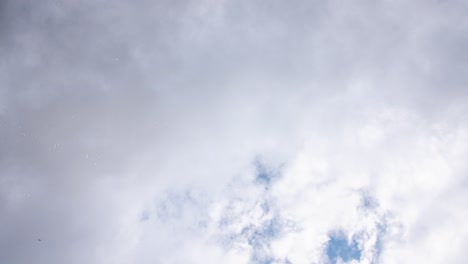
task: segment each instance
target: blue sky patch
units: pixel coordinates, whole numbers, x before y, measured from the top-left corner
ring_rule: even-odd
[[[262,185],[267,189],[271,186],[273,180],[275,180],[279,175],[279,168],[270,168],[263,162],[259,158],[254,161],[256,172],[255,182]]]
[[[328,242],[326,249],[326,253],[331,263],[337,263],[338,259],[340,259],[345,262],[353,260],[359,260],[361,257],[361,251],[357,242],[354,238],[349,242],[346,236],[343,232],[337,232],[330,235],[330,239]]]

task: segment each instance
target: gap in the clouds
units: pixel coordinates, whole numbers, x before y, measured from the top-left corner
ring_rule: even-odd
[[[250,252],[250,264],[282,263],[291,263],[287,258],[277,258],[272,251],[271,244],[276,240],[287,234],[297,230],[297,226],[295,222],[283,216],[276,204],[276,198],[272,193],[272,188],[278,181],[281,177],[281,165],[273,165],[258,157],[253,162],[254,169],[251,180],[246,182],[241,179],[236,179],[230,190],[235,190],[229,198],[228,204],[225,208],[220,223],[222,223],[222,236],[227,248],[242,248]]]
[[[255,169],[256,173],[255,178],[255,182],[258,184],[263,185],[265,189],[269,189],[275,180],[277,180],[280,176],[280,168],[269,166],[260,158],[256,158],[254,162]]]
[[[379,204],[377,200],[372,196],[369,194],[364,192],[363,194],[362,194],[360,207],[365,210],[374,210],[378,208]]]
[[[257,157],[251,164],[248,171],[240,177],[233,177],[231,182],[223,188],[222,192],[209,191],[192,186],[174,187],[158,194],[155,198],[155,203],[141,212],[138,220],[147,226],[152,223],[174,229],[178,232],[186,232],[202,236],[206,234],[208,240],[216,241],[222,247],[228,251],[235,250],[240,250],[249,255],[249,263],[255,264],[274,263],[291,263],[286,257],[277,257],[272,250],[272,243],[284,236],[298,230],[297,223],[283,215],[277,205],[272,189],[281,177],[281,165],[274,165]]]
[[[326,249],[326,253],[330,262],[334,264],[339,262],[340,258],[342,262],[348,262],[354,260],[360,261],[361,255],[361,250],[358,243],[354,237],[349,241],[346,235],[343,231],[338,231],[330,234],[329,240]]]

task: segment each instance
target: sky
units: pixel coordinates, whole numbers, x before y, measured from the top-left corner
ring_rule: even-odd
[[[379,0],[331,1],[279,0],[111,0],[4,0],[0,2],[0,263],[11,264],[102,264],[177,264],[181,263],[320,264],[466,263],[468,243],[468,2],[464,0]]]

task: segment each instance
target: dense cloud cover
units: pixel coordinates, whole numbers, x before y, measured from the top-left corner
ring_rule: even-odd
[[[134,1],[72,0],[5,0],[0,2],[0,263],[13,264],[228,263],[465,263],[468,246],[468,116],[468,1],[383,1],[181,0]]]

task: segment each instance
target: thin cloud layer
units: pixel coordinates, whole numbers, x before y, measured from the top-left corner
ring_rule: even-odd
[[[466,222],[468,134],[467,104],[468,62],[468,3],[464,1],[292,1],[122,1],[1,1],[0,6],[0,263],[8,263],[312,263],[463,263],[468,241]]]

